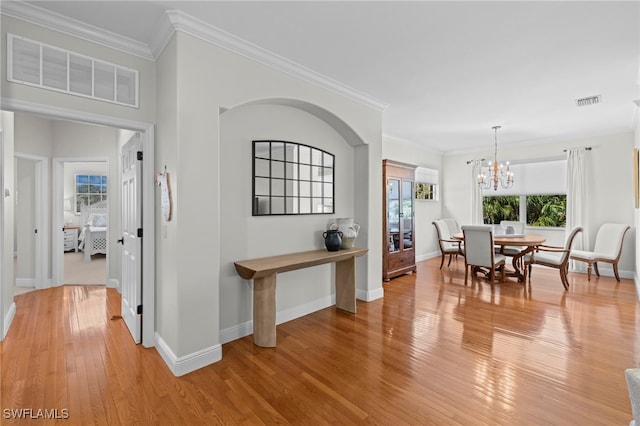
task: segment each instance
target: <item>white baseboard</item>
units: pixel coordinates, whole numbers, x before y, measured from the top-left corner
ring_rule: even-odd
[[[107,287],[110,288],[114,288],[119,292],[117,293],[121,293],[120,285],[119,280],[115,279],[109,279],[107,283]]]
[[[282,311],[276,313],[276,324],[280,324],[312,313],[325,308],[335,305],[335,294],[312,301],[308,303],[301,305]],[[253,333],[253,321],[247,321],[247,322],[239,324],[220,330],[220,340],[222,344],[244,337]],[[382,298],[384,295],[384,289],[381,287],[371,291],[356,289],[356,299],[368,302]]]
[[[3,341],[7,334],[14,318],[15,316],[16,311],[16,307],[15,303],[12,303],[7,314],[4,319],[3,326],[2,334],[0,337],[0,342]]]
[[[16,278],[15,283],[16,287],[33,288],[35,288],[35,279],[33,278]]]
[[[601,276],[611,277],[615,277],[614,272],[613,274],[613,269],[604,267],[599,265],[598,269]],[[619,270],[619,274],[620,278],[629,279],[635,280],[635,275],[633,271]],[[577,273],[587,274],[586,269],[570,269],[570,272]],[[592,281],[593,277],[597,277],[597,276],[592,268]]]
[[[177,357],[164,340],[163,340],[156,331],[155,336],[156,344],[155,348],[167,365],[173,374],[177,377],[184,375],[219,361],[222,359],[222,348],[221,344],[215,345],[182,357]]]
[[[435,252],[431,252],[417,256],[416,257],[416,262],[418,262],[431,259],[431,258],[440,257],[440,255],[441,255],[439,251],[433,251]]]
[[[382,286],[373,290],[366,290],[356,289],[356,298],[363,301],[370,302],[374,300],[380,299],[384,297],[384,290]]]

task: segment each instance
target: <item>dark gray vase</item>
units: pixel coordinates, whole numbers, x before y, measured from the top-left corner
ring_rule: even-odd
[[[338,230],[328,230],[322,234],[325,241],[325,245],[328,251],[339,251],[341,246],[343,233]]]

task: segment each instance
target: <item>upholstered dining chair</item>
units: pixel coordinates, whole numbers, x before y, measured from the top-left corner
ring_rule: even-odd
[[[573,242],[577,234],[584,229],[578,226],[573,229],[566,240],[565,247],[544,245],[537,246],[533,252],[527,254],[523,257],[525,269],[525,281],[528,273],[530,282],[532,271],[532,264],[536,264],[558,269],[560,274],[561,281],[566,291],[569,289],[568,274],[568,266],[571,249]]]
[[[512,257],[520,255],[522,251],[529,248],[525,246],[504,246],[499,248],[499,253],[509,257]],[[514,230],[514,234],[524,234],[524,223],[517,221],[510,221],[504,220],[500,222],[500,226],[505,228],[510,225]],[[524,265],[519,265],[522,267]]]
[[[491,283],[495,283],[496,271],[501,269],[501,281],[504,281],[506,259],[504,255],[494,252],[494,248],[493,227],[489,225],[463,225],[462,230],[464,235],[465,253],[465,286],[467,283],[468,273],[470,268],[479,267],[489,268]]]
[[[596,238],[595,245],[593,251],[573,250],[569,259],[587,263],[587,272],[588,282],[591,278],[591,272],[592,264],[597,276],[600,276],[598,268],[598,262],[611,263],[616,280],[620,282],[618,270],[618,263],[621,256],[625,236],[630,227],[629,225],[621,224],[605,223],[599,229]]]
[[[440,269],[442,269],[446,255],[449,256],[448,266],[449,266],[453,257],[457,257],[459,255],[464,255],[462,241],[453,239],[451,238],[452,233],[445,219],[439,219],[432,222],[435,228],[436,228],[438,241],[441,253],[441,260]]]

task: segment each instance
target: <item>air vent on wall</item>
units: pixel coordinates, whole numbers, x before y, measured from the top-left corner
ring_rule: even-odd
[[[7,80],[13,82],[118,104],[138,108],[138,71],[31,40],[8,33],[7,38]]]
[[[580,107],[597,104],[601,102],[601,95],[594,95],[596,96],[592,96],[580,98],[575,100],[577,106]]]

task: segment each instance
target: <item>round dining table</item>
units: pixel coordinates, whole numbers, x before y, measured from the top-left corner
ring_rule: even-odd
[[[546,242],[546,237],[540,235],[530,234],[518,234],[514,235],[504,234],[494,234],[494,244],[501,247],[500,252],[504,252],[505,247],[511,246],[514,247],[519,247],[522,249],[512,256],[512,261],[513,271],[507,271],[505,275],[515,277],[521,282],[525,280],[524,264],[520,261],[526,254],[534,251],[536,247]],[[464,236],[462,232],[451,235],[453,239],[464,240]],[[522,270],[519,268],[522,264]]]

